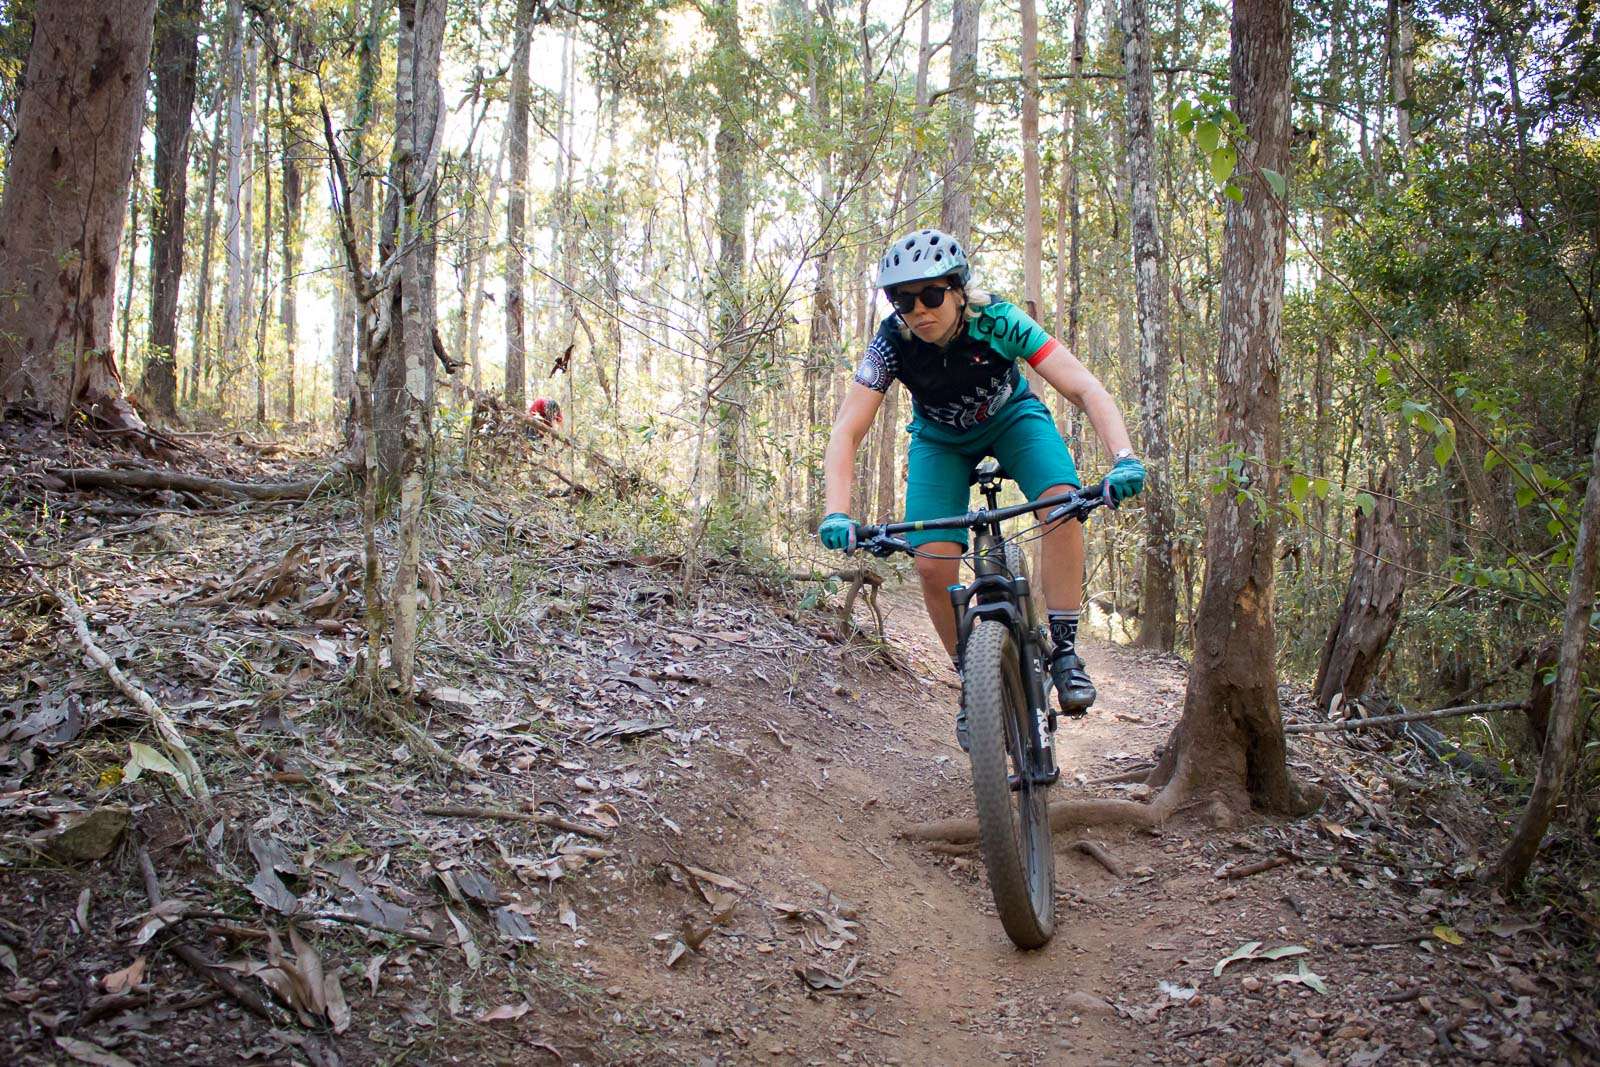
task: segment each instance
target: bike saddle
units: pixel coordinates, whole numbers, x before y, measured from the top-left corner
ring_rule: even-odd
[[[986,457],[977,463],[969,473],[968,479],[969,485],[975,485],[982,481],[990,479],[1003,481],[1009,479],[1009,475],[1000,463],[994,457]]]

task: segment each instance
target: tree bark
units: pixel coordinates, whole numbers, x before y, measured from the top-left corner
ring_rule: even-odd
[[[216,360],[230,369],[237,364],[243,323],[249,219],[242,200],[245,195],[249,139],[244,120],[245,97],[254,90],[246,86],[245,39],[247,32],[243,19],[242,0],[228,0],[226,80],[228,97],[224,229],[225,266],[222,339]]]
[[[1574,551],[1559,654],[1555,693],[1535,783],[1526,808],[1489,877],[1509,895],[1519,894],[1579,756],[1576,743],[1584,704],[1583,666],[1591,632],[1597,570],[1600,566],[1600,430],[1595,431],[1590,472]]]
[[[742,431],[750,392],[748,369],[743,365],[750,345],[740,336],[744,329],[744,268],[748,198],[744,122],[746,118],[746,61],[736,0],[724,0],[707,11],[712,19],[716,43],[713,55],[714,78],[719,107],[719,121],[714,146],[717,168],[717,201],[716,224],[719,240],[716,280],[716,315],[714,365],[720,364],[714,375],[717,473],[717,503],[726,511],[737,510],[742,500]]]
[[[1020,64],[1022,81],[1021,130],[1023,150],[1024,202],[1024,296],[1026,311],[1037,321],[1046,321],[1042,301],[1042,198],[1038,144],[1039,138],[1039,94],[1037,64],[1037,13],[1035,0],[1020,0],[1021,26]]]
[[[183,272],[189,142],[198,62],[199,0],[166,0],[158,11],[153,60],[156,102],[154,185],[151,226],[151,273],[150,338],[142,388],[153,411],[167,420],[177,417],[176,337],[178,292]]]
[[[222,141],[221,125],[226,102],[225,89],[217,89],[208,154],[205,209],[202,221],[202,248],[195,300],[194,326],[183,401],[191,406],[197,402],[201,380],[207,372],[207,358],[210,342],[208,327],[211,290],[211,268],[215,231],[215,195]]]
[[[1328,708],[1335,696],[1342,693],[1347,701],[1364,695],[1377,669],[1401,613],[1406,582],[1405,559],[1406,547],[1399,525],[1394,476],[1386,467],[1373,494],[1376,502],[1371,516],[1358,511],[1355,526],[1355,559],[1345,598],[1324,645],[1313,689],[1317,707]]]
[[[1277,692],[1274,657],[1273,582],[1277,523],[1274,517],[1280,444],[1278,372],[1284,279],[1285,226],[1273,194],[1257,173],[1261,167],[1287,173],[1291,10],[1287,0],[1237,0],[1233,12],[1230,65],[1233,107],[1246,127],[1248,139],[1241,149],[1240,171],[1247,176],[1243,203],[1229,202],[1225,219],[1218,374],[1218,436],[1222,445],[1240,458],[1243,484],[1213,495],[1207,521],[1207,569],[1196,620],[1196,648],[1181,719],[1152,778],[1169,797],[1208,794],[1233,813],[1249,805],[1266,812],[1290,812],[1301,804],[1287,769],[1282,719]]]
[[[64,419],[74,406],[113,426],[142,429],[142,422],[123,397],[121,381],[110,345],[118,260],[133,160],[136,153],[156,0],[39,0],[0,213],[0,339],[0,402],[21,401],[42,405]]]
[[[396,147],[390,175],[396,183],[397,247],[399,258],[399,318],[392,324],[386,361],[402,363],[404,375],[398,408],[401,419],[400,457],[395,472],[400,480],[399,558],[393,587],[396,607],[390,656],[403,697],[414,693],[418,606],[417,579],[420,557],[420,519],[425,452],[431,427],[433,342],[435,313],[432,283],[437,248],[431,235],[435,190],[434,176],[443,118],[439,76],[445,21],[445,0],[415,0],[401,5],[396,78]]]
[[[971,177],[975,151],[975,136],[977,65],[981,0],[954,0],[950,41],[950,150],[944,173],[941,213],[941,228],[965,244],[969,243],[972,225]]]
[[[279,103],[284,129],[282,148],[283,155],[281,253],[283,262],[280,313],[285,353],[285,419],[292,424],[297,417],[296,378],[297,346],[297,292],[301,238],[300,233],[303,192],[302,154],[307,150],[298,115],[300,104],[299,68],[304,69],[312,65],[310,42],[303,26],[296,21],[289,26],[290,51],[296,62],[286,73],[287,91],[280,82]]]
[[[529,78],[532,14],[532,0],[518,0],[515,17],[507,139],[510,167],[507,195],[507,243],[505,253],[505,395],[508,403],[519,411],[526,407],[525,326],[524,298],[526,210],[528,167]]]
[[[1176,637],[1176,591],[1173,563],[1174,530],[1167,408],[1171,361],[1169,345],[1168,279],[1154,179],[1155,136],[1153,114],[1153,86],[1149,21],[1145,0],[1122,0],[1131,232],[1139,331],[1139,375],[1140,419],[1148,481],[1144,501],[1145,536],[1142,553],[1143,576],[1138,645],[1170,652]]]

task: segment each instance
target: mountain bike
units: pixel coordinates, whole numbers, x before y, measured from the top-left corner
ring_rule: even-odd
[[[1048,809],[1048,789],[1060,778],[1053,747],[1059,712],[1050,698],[1053,688],[1046,662],[1049,641],[1025,571],[1021,538],[1042,526],[1062,520],[1082,520],[1104,502],[1097,487],[1001,508],[997,499],[1007,476],[991,458],[976,466],[971,478],[985,496],[986,506],[961,516],[915,522],[861,526],[857,544],[879,557],[920,551],[900,536],[913,531],[973,529],[973,546],[963,557],[974,571],[971,583],[949,587],[958,622],[958,659],[962,667],[962,704],[970,736],[970,759],[981,852],[1000,919],[1008,936],[1022,949],[1042,948],[1054,933],[1054,865]],[[1048,509],[1044,521],[1007,537],[1001,524],[1013,517]]]

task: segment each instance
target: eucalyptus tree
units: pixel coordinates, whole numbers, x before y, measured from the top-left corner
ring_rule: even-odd
[[[23,400],[46,408],[63,420],[76,408],[98,423],[114,429],[142,429],[142,421],[124,399],[111,333],[119,250],[139,133],[156,0],[109,0],[91,5],[77,0],[40,0],[35,10],[34,35],[17,110],[17,128],[0,205],[0,301],[0,402]]]
[[[1123,39],[1132,252],[1139,328],[1139,362],[1138,383],[1142,448],[1150,478],[1143,506],[1145,532],[1139,645],[1171,651],[1176,638],[1176,591],[1174,578],[1170,453],[1167,417],[1170,370],[1168,294],[1169,287],[1154,176],[1155,139],[1149,17],[1144,0],[1122,0]]]
[[[179,284],[183,274],[190,136],[197,79],[201,0],[167,0],[158,7],[152,63],[156,95],[154,185],[151,209],[150,336],[142,389],[154,411],[169,420],[177,415],[176,342]]]

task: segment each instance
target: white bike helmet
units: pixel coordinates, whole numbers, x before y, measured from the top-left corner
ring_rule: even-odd
[[[907,282],[957,275],[962,286],[966,286],[971,274],[970,265],[963,249],[956,239],[940,230],[929,228],[912,232],[898,239],[890,246],[881,260],[877,281],[878,287],[885,290]]]

